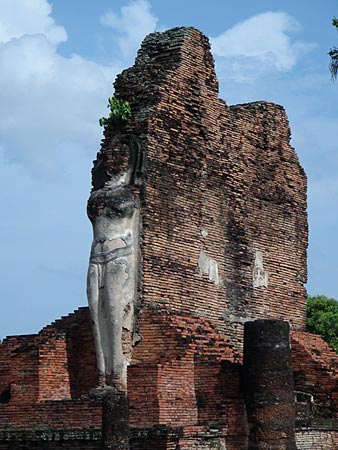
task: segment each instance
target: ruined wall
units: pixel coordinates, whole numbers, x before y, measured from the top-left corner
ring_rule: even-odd
[[[57,321],[41,330],[39,334],[7,337],[0,345],[0,403],[6,404],[9,395],[11,403],[20,405],[37,403],[46,400],[55,400],[76,399],[96,385],[96,362],[89,316],[87,308],[81,308],[75,312]]]
[[[305,322],[305,296],[307,231],[306,208],[306,178],[295,153],[289,143],[290,131],[284,109],[280,106],[265,102],[227,107],[223,100],[218,99],[218,85],[208,41],[199,31],[191,28],[182,28],[149,35],[143,43],[134,66],[120,74],[115,84],[116,92],[119,97],[130,102],[133,114],[129,127],[147,149],[147,176],[142,208],[143,240],[142,246],[143,270],[142,302],[145,307],[155,304],[196,317],[204,317],[210,320],[241,348],[242,323],[247,319],[262,318],[286,319],[296,328],[303,329]],[[255,287],[253,287],[253,272],[255,268]]]
[[[93,430],[101,428],[101,402],[88,396],[88,391],[96,384],[96,364],[88,308],[82,308],[44,328],[39,334],[35,335],[9,337],[0,344],[0,366],[2,370],[0,378],[0,449],[10,448],[25,449],[42,448],[63,448],[71,442],[74,447],[78,444],[79,448],[96,448],[93,442]],[[79,398],[85,392],[87,395]],[[45,447],[40,443],[44,441]]]
[[[207,450],[211,448],[241,450],[246,448],[249,433],[241,377],[243,326],[245,321],[257,318],[288,320],[294,329],[303,330],[305,325],[305,298],[307,230],[306,213],[306,178],[290,142],[290,131],[284,108],[265,101],[228,107],[218,96],[218,85],[207,38],[194,28],[179,28],[163,33],[150,34],[143,43],[134,66],[121,73],[115,84],[117,97],[130,102],[133,117],[117,129],[106,129],[101,148],[94,163],[93,187],[96,191],[103,187],[113,169],[125,163],[116,158],[112,145],[124,154],[134,144],[140,148],[146,170],[145,182],[133,187],[133,193],[141,210],[140,263],[132,362],[128,369],[130,444],[132,450]],[[47,327],[39,335],[8,338],[0,346],[0,422],[2,427],[14,429],[13,433],[0,429],[0,450],[11,448],[11,439],[17,439],[16,448],[24,450],[32,448],[99,448],[102,409],[100,402],[86,395],[97,383],[96,363],[88,309],[83,309]],[[296,389],[303,390],[314,380],[318,380],[316,390],[324,379],[326,392],[336,392],[328,386],[330,374],[324,376],[312,354],[294,342]],[[334,448],[336,436],[334,427],[323,429],[303,422],[298,425],[297,444],[301,450]],[[88,210],[90,218],[99,216],[107,205],[107,197],[100,195],[90,202]],[[123,335],[125,353],[130,352],[131,333],[126,329]],[[38,432],[40,426],[49,428],[42,437]]]
[[[214,445],[225,445],[227,450],[245,450],[249,432],[243,394],[241,356],[224,335],[220,334],[210,322],[188,316],[172,314],[161,308],[152,308],[143,314],[142,334],[143,344],[135,347],[133,364],[128,369],[130,432],[131,450],[174,449],[186,450],[191,449],[209,450]],[[43,396],[33,378],[21,386],[27,374],[46,371],[45,361],[52,361],[61,336],[66,336],[65,341],[75,350],[67,352],[67,367],[73,367],[78,360],[76,354],[80,354],[84,361],[83,370],[90,373],[86,365],[95,352],[89,323],[89,313],[87,307],[81,309],[43,329],[40,336],[49,333],[49,345],[43,340],[40,348],[37,342],[38,335],[14,337],[5,340],[0,351],[2,367],[13,367],[12,376],[20,370],[20,377],[9,383],[12,398],[0,404],[0,450],[15,448],[19,450],[71,448],[95,449],[101,447],[101,402],[85,395],[78,399],[78,392],[86,388],[74,377],[69,376],[70,384],[63,383],[62,387],[66,393],[66,399],[52,400],[62,391],[57,379],[57,386],[53,387],[51,375],[47,380],[40,379]],[[296,423],[296,441],[298,450],[333,450],[338,448],[338,435],[336,417],[337,376],[336,369],[338,356],[317,336],[301,332],[292,332],[293,365],[298,415]],[[39,364],[28,362],[26,366],[14,366],[8,347],[11,342],[14,359],[18,354],[31,353],[31,340],[35,338],[35,356],[43,348],[44,354]],[[69,334],[75,331],[80,323],[83,329],[71,339]],[[95,365],[90,365],[92,382],[95,383]],[[51,364],[51,374],[55,372],[56,365]],[[314,404],[309,403],[309,395],[313,396]],[[14,352],[20,343],[21,352]],[[273,414],[273,410],[268,410],[268,415]]]
[[[34,335],[29,335],[25,336],[16,336],[10,337],[3,341],[0,346],[0,365],[1,369],[0,386],[0,393],[1,403],[6,403],[10,400],[19,403],[23,399],[29,403],[36,403],[38,395],[38,353],[36,348],[33,344],[34,340]]]
[[[296,437],[297,449],[300,450],[318,449],[323,450],[338,450],[338,430],[332,430],[332,426],[327,428],[325,426],[319,429],[307,429],[305,428],[300,430],[296,433]]]
[[[175,449],[178,444],[180,449],[206,448],[214,442],[226,442],[228,449],[235,450],[244,446],[246,435],[244,401],[240,385],[240,356],[226,338],[215,329],[210,322],[182,315],[174,315],[160,308],[154,308],[143,314],[142,334],[143,344],[135,348],[133,363],[128,369],[129,399],[129,423],[131,427],[131,449]],[[83,369],[91,376],[93,388],[96,381],[96,365],[90,365],[91,373],[86,365],[94,353],[94,344],[90,328],[84,324],[90,324],[88,307],[81,309],[45,328],[37,335],[8,338],[2,345],[8,347],[8,343],[17,340],[25,367],[17,366],[21,378],[8,378],[8,384],[4,385],[9,390],[10,398],[0,404],[0,450],[10,449],[14,442],[18,450],[41,448],[53,450],[57,448],[99,448],[102,413],[101,400],[85,393],[78,398],[78,393],[85,389],[86,385],[79,383],[79,377],[70,376],[71,370],[78,363],[78,373],[82,369],[77,355],[83,357]],[[16,352],[13,344],[13,352],[0,352],[4,365],[12,367]],[[34,348],[35,361],[26,360],[31,348]],[[26,378],[33,372],[41,377]],[[66,353],[61,343],[66,343]],[[77,329],[81,323],[83,330]]]
[[[338,396],[338,355],[320,336],[310,333],[293,331],[292,335],[293,369],[295,381],[295,390],[301,392],[307,393],[313,397],[310,399],[313,403],[310,407],[310,414],[312,406],[314,416],[329,417],[336,416],[337,412]]]

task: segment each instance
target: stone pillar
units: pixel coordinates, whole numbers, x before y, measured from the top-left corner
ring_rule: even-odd
[[[104,388],[105,392],[102,398],[102,432],[103,450],[129,450],[128,419],[128,399],[125,393],[113,388]]]
[[[248,450],[296,450],[295,437],[295,415],[293,374],[291,368],[291,355],[289,331],[289,323],[281,320],[257,320],[245,323],[244,332],[244,388],[247,411],[247,417],[249,428],[249,437]]]

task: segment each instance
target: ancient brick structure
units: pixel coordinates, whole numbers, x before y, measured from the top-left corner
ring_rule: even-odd
[[[307,231],[306,202],[306,176],[290,143],[290,131],[284,108],[266,101],[228,107],[218,96],[218,85],[207,38],[194,28],[177,28],[166,32],[151,34],[144,40],[134,65],[120,74],[115,83],[116,96],[130,103],[133,117],[126,123],[106,130],[93,170],[93,192],[102,190],[116,166],[124,166],[127,149],[136,147],[142,173],[133,173],[132,194],[140,216],[139,257],[136,300],[132,326],[123,330],[123,352],[132,361],[128,368],[129,440],[131,450],[246,450],[252,443],[252,420],[259,422],[258,403],[251,401],[243,383],[243,326],[248,321],[269,319],[269,323],[289,322],[292,332],[292,354],[297,416],[295,437],[293,416],[278,422],[278,410],[287,404],[291,415],[295,409],[291,399],[292,381],[288,356],[284,354],[289,384],[285,390],[279,385],[282,401],[276,404],[271,386],[264,398],[264,379],[258,373],[266,367],[277,377],[279,367],[258,365],[253,386],[265,401],[264,406],[280,432],[284,422],[288,431],[277,448],[307,450],[338,449],[337,405],[338,357],[318,337],[305,333],[305,298]],[[86,449],[113,448],[115,438],[109,425],[116,415],[107,397],[103,401],[92,390],[98,383],[94,345],[88,308],[81,309],[45,328],[38,335],[9,337],[0,344],[0,449]],[[88,214],[93,219],[102,215],[109,199],[105,194],[91,197]],[[254,351],[264,359],[264,351],[258,346],[248,346],[244,360],[255,361]],[[271,337],[269,353],[278,343],[278,335],[266,333]],[[120,408],[126,410],[126,404],[122,398]]]
[[[290,131],[283,107],[265,102],[229,107],[218,96],[218,86],[207,39],[195,29],[176,29],[163,34],[153,34],[146,38],[137,57],[135,66],[120,75],[115,84],[117,95],[130,102],[133,112],[130,128],[147,150],[147,177],[142,209],[143,239],[141,252],[143,260],[143,281],[141,301],[144,308],[156,305],[189,315],[206,318],[229,337],[240,351],[243,333],[243,322],[249,319],[268,318],[288,320],[293,328],[304,329],[307,231],[306,206],[306,178],[295,153],[289,143]],[[260,258],[263,262],[261,270],[269,288],[252,279],[255,263]],[[102,150],[103,155],[111,137],[108,131]]]

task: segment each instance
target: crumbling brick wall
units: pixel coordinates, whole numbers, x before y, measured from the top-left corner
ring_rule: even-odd
[[[87,393],[96,384],[96,362],[89,316],[87,308],[81,308],[75,312],[57,321],[41,330],[39,334],[35,335],[12,336],[4,340],[0,345],[0,355],[1,371],[0,382],[0,393],[3,397],[3,403],[6,403],[6,395],[10,396],[11,403],[24,404],[30,404],[46,400],[62,400],[79,398],[81,394]]]
[[[292,334],[292,345],[293,367],[296,391],[306,393],[312,396],[310,408],[310,412],[313,416],[330,417],[337,415],[338,395],[338,355],[319,335],[303,332],[294,331]]]
[[[130,418],[132,449],[173,448],[190,449],[199,445],[203,448],[211,442],[226,441],[229,449],[234,450],[244,445],[246,437],[244,401],[240,386],[240,365],[241,357],[225,336],[219,333],[209,321],[188,316],[173,314],[162,308],[144,308],[141,325],[143,344],[135,347],[133,363],[128,370]],[[26,363],[25,372],[21,365],[11,374],[25,377],[32,372],[36,375],[20,386],[21,377],[9,385],[13,396],[8,402],[0,404],[0,449],[9,449],[13,438],[17,443],[17,449],[39,448],[39,439],[47,440],[46,448],[67,448],[66,440],[71,447],[96,448],[94,438],[100,440],[101,414],[101,402],[85,394],[78,398],[78,392],[85,387],[80,386],[76,378],[63,375],[71,373],[64,370],[57,374],[57,369],[61,367],[60,361],[70,368],[78,361],[73,351],[65,351],[64,342],[80,351],[85,365],[95,351],[90,328],[85,326],[81,333],[70,337],[79,324],[90,323],[88,308],[82,308],[45,328],[37,335],[9,338],[3,345],[14,340],[19,341],[22,364]],[[14,349],[13,354],[0,352],[6,363],[5,356],[9,359],[11,368],[16,354]],[[26,359],[30,348],[34,349],[36,365]],[[95,386],[95,365],[92,365],[92,387]],[[20,387],[21,397],[13,386]],[[215,430],[210,432],[210,423]],[[34,397],[28,394],[32,390]],[[80,347],[87,342],[88,346]]]
[[[231,337],[233,343],[241,348],[243,322],[248,319],[271,318],[288,320],[294,328],[303,329],[305,324],[305,296],[307,232],[306,201],[306,176],[290,143],[290,130],[284,109],[280,106],[265,102],[228,107],[218,96],[218,86],[208,40],[198,31],[190,27],[149,35],[143,43],[134,66],[120,74],[115,84],[117,96],[130,102],[133,114],[128,128],[138,137],[147,151],[147,176],[142,208],[143,238],[142,246],[143,270],[142,304],[158,304],[188,315],[210,319],[217,328]],[[268,274],[268,287],[253,287],[253,272],[257,251],[263,256],[264,271]],[[114,132],[108,130],[102,148],[103,154]]]
[[[75,312],[57,321],[41,330],[40,334],[23,336],[13,336],[6,339],[0,344],[0,363],[3,371],[0,378],[1,393],[0,410],[0,417],[1,431],[6,430],[3,444],[6,448],[6,439],[10,443],[15,436],[14,430],[26,430],[45,429],[45,433],[56,429],[59,434],[63,430],[89,430],[101,427],[101,402],[86,396],[79,398],[81,394],[87,393],[96,383],[96,368],[95,355],[89,317],[88,308],[81,308]],[[21,445],[18,441],[17,448]],[[34,448],[38,448],[38,442]]]
[[[294,375],[296,407],[297,412],[296,419],[297,432],[296,437],[297,449],[302,450],[314,449],[327,450],[338,450],[338,425],[337,421],[338,401],[338,357],[336,353],[320,336],[305,332],[293,331],[291,335],[292,355],[292,366]]]
[[[328,428],[324,427],[317,429],[303,429],[299,430],[296,434],[297,450],[307,450],[311,449],[318,450],[338,450],[338,431]]]
[[[130,423],[134,426],[149,426],[154,425],[183,426],[204,425],[213,420],[222,425],[226,425],[226,403],[232,403],[234,396],[239,403],[241,396],[239,390],[235,391],[228,397],[223,381],[223,377],[229,366],[233,367],[233,373],[232,387],[236,384],[235,379],[239,380],[238,362],[240,358],[233,347],[223,335],[219,334],[209,322],[199,319],[171,314],[162,309],[152,310],[147,309],[143,316],[142,329],[143,344],[135,348],[134,355],[134,364],[128,372],[129,396],[131,409],[130,416]],[[139,377],[139,372],[144,373],[149,372],[149,377]],[[150,415],[144,416],[144,406]],[[158,415],[152,414],[154,406]]]

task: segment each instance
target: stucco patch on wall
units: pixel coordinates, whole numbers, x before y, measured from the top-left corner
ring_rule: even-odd
[[[214,285],[220,285],[221,283],[221,279],[219,276],[218,269],[218,265],[217,261],[210,257],[206,255],[206,253],[202,250],[201,250],[199,255],[198,266],[200,270],[200,275],[207,275],[210,281],[214,283],[216,284]]]
[[[255,256],[253,272],[253,288],[263,287],[267,288],[268,286],[268,274],[264,269],[263,260],[263,256],[261,251],[256,251]]]

